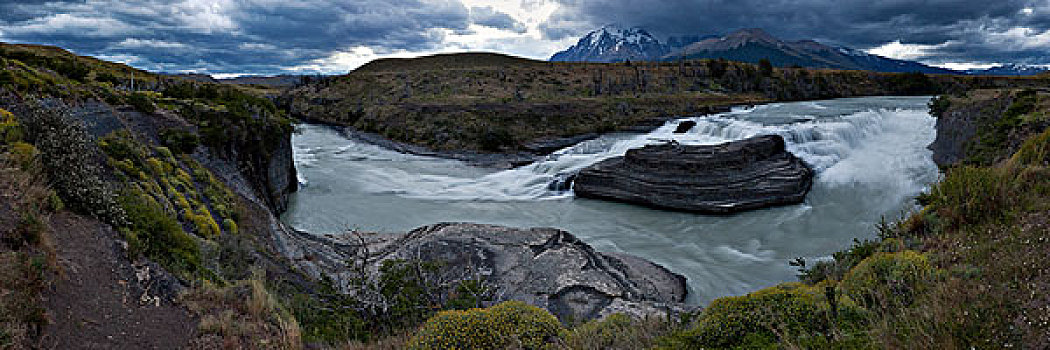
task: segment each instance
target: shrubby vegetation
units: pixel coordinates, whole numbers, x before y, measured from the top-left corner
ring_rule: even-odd
[[[656,317],[651,317],[643,319],[636,319],[623,314],[614,314],[600,320],[593,320],[576,326],[567,330],[559,341],[558,348],[589,350],[616,349],[647,349],[657,346],[662,339],[673,331],[678,330],[681,324],[675,320]]]
[[[265,275],[257,270],[251,278],[221,286],[205,283],[181,295],[179,300],[201,319],[198,329],[201,334],[191,345],[196,348],[211,348],[219,344],[229,348],[278,349],[288,350],[301,349],[303,345],[301,329],[295,317],[282,305],[277,296],[265,287]]]
[[[485,309],[472,309],[464,311],[454,310],[441,312],[428,320],[409,343],[408,349],[503,349],[508,348],[541,349],[554,343],[564,330],[558,320],[545,310],[516,301],[510,301]]]
[[[56,255],[48,227],[49,216],[53,211],[62,210],[63,204],[48,184],[47,177],[42,171],[40,154],[35,147],[23,141],[20,124],[10,112],[0,109],[0,198],[4,199],[0,204],[0,348],[30,348],[48,321],[46,310],[40,305],[41,295],[46,287],[46,274],[56,268]]]
[[[80,121],[69,116],[68,112],[60,107],[46,108],[36,103],[29,103],[18,115],[25,134],[26,141],[34,145],[40,152],[40,158],[43,171],[48,174],[51,185],[68,205],[76,211],[94,216],[106,222],[119,226],[126,222],[125,214],[117,203],[115,194],[102,177],[102,170],[97,164],[94,158],[99,152]]]
[[[242,346],[254,348],[266,345],[255,341],[263,337],[274,348],[292,348],[302,345],[296,321],[282,300],[289,296],[303,296],[318,307],[317,297],[302,280],[294,284],[278,280],[264,282],[262,277],[249,279],[246,272],[262,258],[271,259],[252,225],[243,233],[241,201],[214,174],[189,155],[194,154],[202,159],[235,155],[246,158],[232,160],[256,171],[269,154],[251,154],[260,149],[271,151],[291,133],[290,123],[269,101],[231,86],[210,85],[222,94],[214,99],[194,96],[181,99],[162,95],[164,87],[181,80],[156,75],[46,47],[0,44],[0,99],[16,113],[0,110],[0,193],[6,189],[9,166],[31,167],[34,174],[11,182],[15,192],[36,193],[29,184],[47,189],[32,205],[17,203],[19,221],[26,224],[16,232],[7,232],[6,208],[12,197],[0,194],[0,279],[0,348],[33,347],[46,320],[38,297],[46,282],[41,277],[54,255],[44,249],[48,244],[46,210],[61,210],[66,203],[74,210],[94,215],[115,226],[125,241],[131,259],[149,258],[193,288],[183,303],[192,306],[204,322],[197,346],[210,347],[225,340],[240,339]],[[148,123],[131,126],[95,140],[63,106],[93,100],[102,101],[113,106],[128,105],[143,113],[130,118],[154,118],[156,113],[171,116],[188,106],[207,116],[188,120],[196,127],[169,126],[157,131]],[[198,130],[210,133],[214,150],[201,154]],[[269,288],[284,287],[279,298]],[[272,264],[262,266],[284,272]]]

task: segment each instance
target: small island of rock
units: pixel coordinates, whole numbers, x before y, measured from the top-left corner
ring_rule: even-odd
[[[682,145],[673,142],[629,150],[625,156],[607,159],[582,170],[575,179],[574,190],[578,197],[610,200],[638,204],[658,208],[720,214],[802,202],[811,187],[813,172],[801,159],[786,151],[783,137],[776,135],[764,135],[717,145],[694,146]]]

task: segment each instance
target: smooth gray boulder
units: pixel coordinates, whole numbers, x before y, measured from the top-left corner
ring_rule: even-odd
[[[647,260],[623,254],[600,253],[568,232],[551,228],[520,229],[489,225],[462,223],[444,223],[418,228],[402,235],[372,234],[358,238],[368,249],[368,269],[374,276],[385,261],[391,260],[440,262],[441,269],[431,277],[449,288],[438,293],[452,293],[459,281],[480,281],[491,289],[492,303],[510,300],[519,300],[548,310],[564,322],[584,321],[619,313],[640,317],[662,315],[682,311],[687,290],[685,278]]]
[[[718,145],[702,146],[691,146],[669,143],[629,150],[625,156],[608,159],[581,170],[574,181],[574,191],[578,197],[618,201],[660,208],[694,212],[723,214],[771,206],[798,203],[803,201],[812,184],[813,171],[799,158],[786,151],[783,137],[776,135],[765,135]]]

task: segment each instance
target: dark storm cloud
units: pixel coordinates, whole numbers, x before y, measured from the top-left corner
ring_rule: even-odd
[[[444,40],[444,28],[456,32],[468,30],[471,12],[457,0],[318,0],[296,1],[264,0],[233,0],[221,1],[199,0],[166,1],[156,0],[87,0],[83,1],[0,1],[0,41],[54,44],[80,53],[127,61],[143,68],[168,71],[199,70],[211,73],[280,73],[283,68],[298,66],[352,47],[368,46],[377,52],[430,49]]]
[[[909,0],[619,0],[560,0],[562,7],[540,27],[545,36],[554,39],[580,35],[598,26],[611,23],[643,27],[661,35],[722,34],[741,28],[762,28],[777,36],[788,39],[812,39],[859,48],[871,48],[897,40],[907,44],[935,45],[942,44],[927,60],[984,61],[1034,61],[1045,55],[1033,49],[1009,47],[992,34],[1006,32],[1013,28],[1028,27],[1035,33],[1042,33],[1050,29],[1050,6],[1046,1],[1018,0]]]
[[[506,13],[498,11],[491,7],[472,7],[470,10],[470,16],[471,22],[478,25],[522,33],[528,30],[526,26]]]

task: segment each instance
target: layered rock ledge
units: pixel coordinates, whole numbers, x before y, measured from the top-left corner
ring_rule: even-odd
[[[626,202],[658,208],[707,213],[730,213],[772,206],[798,203],[803,201],[812,184],[813,171],[799,158],[786,151],[783,137],[776,135],[765,135],[718,145],[702,146],[691,146],[669,143],[629,150],[625,156],[607,159],[580,171],[575,180],[574,191],[578,197]]]

